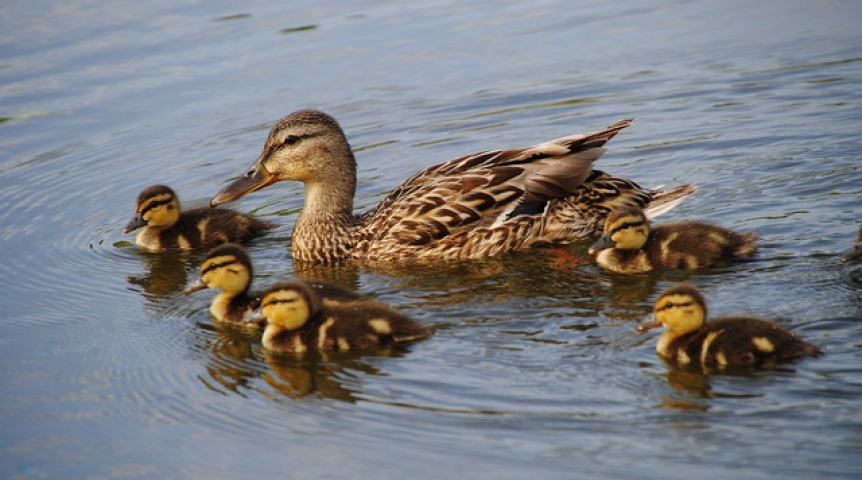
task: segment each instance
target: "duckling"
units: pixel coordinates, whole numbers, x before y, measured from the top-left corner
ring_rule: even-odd
[[[419,339],[432,333],[432,327],[417,322],[383,304],[371,299],[362,299],[351,301],[323,302],[309,283],[298,281],[277,283],[262,293],[260,310],[267,321],[262,340],[263,347],[272,351],[300,353],[313,350],[339,350],[362,349]]]
[[[210,312],[215,319],[222,322],[242,323],[244,318],[259,306],[259,295],[249,292],[253,276],[253,269],[251,260],[244,248],[236,244],[228,243],[217,247],[211,250],[201,265],[201,273],[200,278],[182,293],[186,295],[208,288],[214,288],[222,291],[213,300],[210,307]]]
[[[600,131],[561,138],[525,148],[485,151],[429,167],[406,180],[373,208],[355,216],[353,212],[358,166],[345,134],[335,119],[319,110],[299,110],[281,119],[272,128],[259,157],[243,175],[216,195],[209,203],[213,206],[234,201],[250,193],[285,179],[305,183],[305,204],[292,233],[291,250],[294,260],[319,264],[354,260],[361,263],[387,263],[395,261],[429,262],[478,259],[550,245],[571,243],[600,231],[609,210],[618,205],[639,205],[652,217],[670,210],[696,189],[690,184],[664,190],[645,189],[629,179],[611,176],[592,167],[605,151],[603,145],[632,123],[630,119],[617,122]]]
[[[215,319],[222,322],[241,323],[260,305],[260,294],[250,292],[253,275],[252,261],[246,251],[241,245],[229,243],[217,247],[210,251],[201,265],[201,277],[182,293],[186,295],[208,288],[214,288],[222,291],[212,301],[210,312]],[[325,304],[362,300],[364,297],[335,285],[324,282],[314,281],[307,284]]]
[[[752,232],[740,234],[724,228],[703,222],[688,222],[662,225],[651,229],[648,219],[642,210],[632,207],[617,208],[609,214],[602,236],[588,249],[588,253],[595,256],[596,262],[605,269],[620,273],[640,273],[660,269],[694,269],[715,266],[733,257],[747,257],[753,255],[756,249],[757,235]]]
[[[637,330],[642,333],[652,328],[663,326],[668,330],[659,337],[656,348],[659,354],[671,361],[684,365],[695,363],[709,367],[743,366],[752,367],[772,362],[789,360],[803,356],[815,356],[821,353],[818,348],[800,339],[779,324],[769,320],[748,316],[723,317],[706,323],[707,311],[706,302],[700,291],[693,284],[681,283],[666,289],[655,302],[653,318]]]
[[[862,259],[862,227],[860,227],[856,245],[843,256],[839,261],[843,263],[848,262],[854,262]]]
[[[163,185],[153,185],[142,191],[136,201],[136,216],[125,226],[123,233],[127,234],[141,227],[144,227],[136,236],[135,243],[144,249],[159,252],[197,249],[230,242],[246,242],[275,227],[272,223],[256,219],[248,215],[227,209],[196,208],[181,212],[178,197],[172,189]]]

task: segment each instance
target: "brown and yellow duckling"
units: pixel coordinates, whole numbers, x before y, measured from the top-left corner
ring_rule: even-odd
[[[276,352],[295,352],[362,349],[420,339],[432,333],[432,327],[417,322],[385,305],[372,299],[361,299],[350,301],[322,301],[313,286],[300,280],[275,284],[262,293],[260,310],[267,321],[261,344],[267,349]]]
[[[182,293],[186,295],[208,288],[213,288],[221,291],[213,300],[209,309],[212,316],[217,320],[223,322],[242,323],[245,317],[259,306],[259,295],[250,293],[250,288],[253,277],[253,269],[251,260],[244,248],[239,245],[229,243],[217,247],[210,252],[201,265],[201,274],[198,280]]]
[[[196,208],[181,212],[178,197],[172,189],[163,185],[153,185],[142,191],[137,199],[134,218],[125,226],[123,233],[127,234],[139,228],[143,228],[136,236],[135,243],[145,249],[159,252],[198,249],[231,242],[246,242],[262,234],[276,225],[254,218],[249,215],[226,209]]]
[[[210,307],[210,312],[215,319],[222,322],[241,323],[260,305],[260,294],[250,291],[253,275],[252,261],[246,251],[241,245],[228,243],[214,248],[201,263],[201,274],[198,280],[182,293],[186,295],[208,288],[217,289],[221,291],[213,300]],[[363,300],[365,297],[335,285],[324,282],[314,281],[307,284],[325,304]]]
[[[600,266],[608,270],[620,273],[640,273],[660,269],[695,269],[719,265],[732,258],[752,256],[756,249],[757,235],[752,232],[741,234],[709,223],[692,221],[651,227],[649,221],[643,211],[634,207],[617,208],[610,213],[604,227],[604,233],[588,250]]]
[[[653,318],[637,330],[642,333],[652,328],[663,326],[667,329],[660,337],[655,350],[668,360],[681,365],[698,364],[705,367],[718,367],[737,366],[754,367],[775,362],[785,361],[804,356],[815,356],[821,353],[818,348],[802,340],[774,321],[748,316],[723,317],[706,323],[707,311],[705,299],[695,285],[680,283],[665,290],[655,302]]]
[[[633,181],[594,170],[592,165],[605,152],[604,145],[632,122],[624,119],[600,131],[556,139],[525,148],[486,151],[462,157],[425,169],[405,181],[372,209],[360,214],[353,214],[358,165],[344,132],[334,118],[320,111],[300,110],[281,119],[272,128],[259,157],[241,176],[211,199],[211,206],[228,203],[274,183],[289,180],[305,183],[305,204],[292,233],[291,250],[295,261],[325,263],[353,260],[366,263],[478,259],[541,246],[571,243],[598,232],[609,210],[617,205],[638,205],[653,216],[670,210],[695,189],[691,184],[664,190],[644,189]]]

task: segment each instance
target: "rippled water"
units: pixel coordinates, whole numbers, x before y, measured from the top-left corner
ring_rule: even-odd
[[[7,478],[442,478],[654,478],[859,478],[862,380],[862,266],[839,266],[836,258],[853,244],[860,221],[862,101],[862,9],[856,2],[505,2],[430,2],[421,6],[374,2],[50,2],[37,0],[0,5],[0,299],[0,477]],[[234,205],[282,225],[251,246],[259,287],[290,276],[330,279],[376,297],[439,329],[435,336],[403,350],[271,359],[249,333],[216,328],[207,314],[211,294],[179,295],[198,267],[202,255],[142,255],[121,232],[140,189],[155,182],[173,185],[187,205],[204,202],[255,158],[272,121],[302,106],[323,109],[339,118],[360,158],[357,208],[370,207],[402,180],[425,166],[478,150],[522,146],[635,117],[636,123],[612,141],[600,167],[651,186],[696,182],[701,191],[662,220],[703,219],[760,233],[763,242],[756,260],[709,271],[622,277],[587,264],[561,270],[549,253],[537,252],[451,268],[391,272],[343,267],[293,268],[286,246],[302,198],[300,185],[279,183]],[[824,356],[749,375],[703,375],[666,366],[654,353],[655,336],[632,331],[661,288],[682,279],[702,286],[716,315],[749,311],[777,318],[825,350]],[[586,258],[584,244],[570,251]]]

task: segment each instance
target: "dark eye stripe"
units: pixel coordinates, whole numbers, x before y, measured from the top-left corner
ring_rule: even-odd
[[[296,299],[285,299],[275,298],[265,303],[264,306],[268,306],[273,305],[285,303],[292,303],[296,302]]]
[[[160,206],[167,205],[173,202],[175,200],[172,198],[168,198],[164,200],[152,201],[139,213],[143,216],[149,211],[155,208]]]
[[[634,222],[627,222],[616,228],[612,229],[611,234],[617,233],[618,231],[630,228],[641,226],[645,224],[645,222],[643,221],[638,221]]]
[[[220,268],[239,263],[236,259],[232,259],[221,263],[215,263],[211,264],[202,270],[201,275],[204,275],[209,272]]]
[[[676,303],[668,301],[664,305],[657,309],[655,310],[658,311],[662,311],[670,308],[679,307],[684,307],[693,305],[693,301],[684,302],[680,303]]]

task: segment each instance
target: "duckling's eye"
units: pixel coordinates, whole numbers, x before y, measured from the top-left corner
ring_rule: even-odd
[[[286,304],[295,303],[297,300],[294,298],[283,299],[279,298],[275,298],[266,303],[266,306],[280,304]]]
[[[300,137],[296,135],[289,135],[284,138],[283,142],[283,145],[292,145],[296,143],[300,140]]]
[[[661,308],[663,309],[667,309],[672,308],[676,305],[673,302],[669,301],[665,303],[665,305]]]

